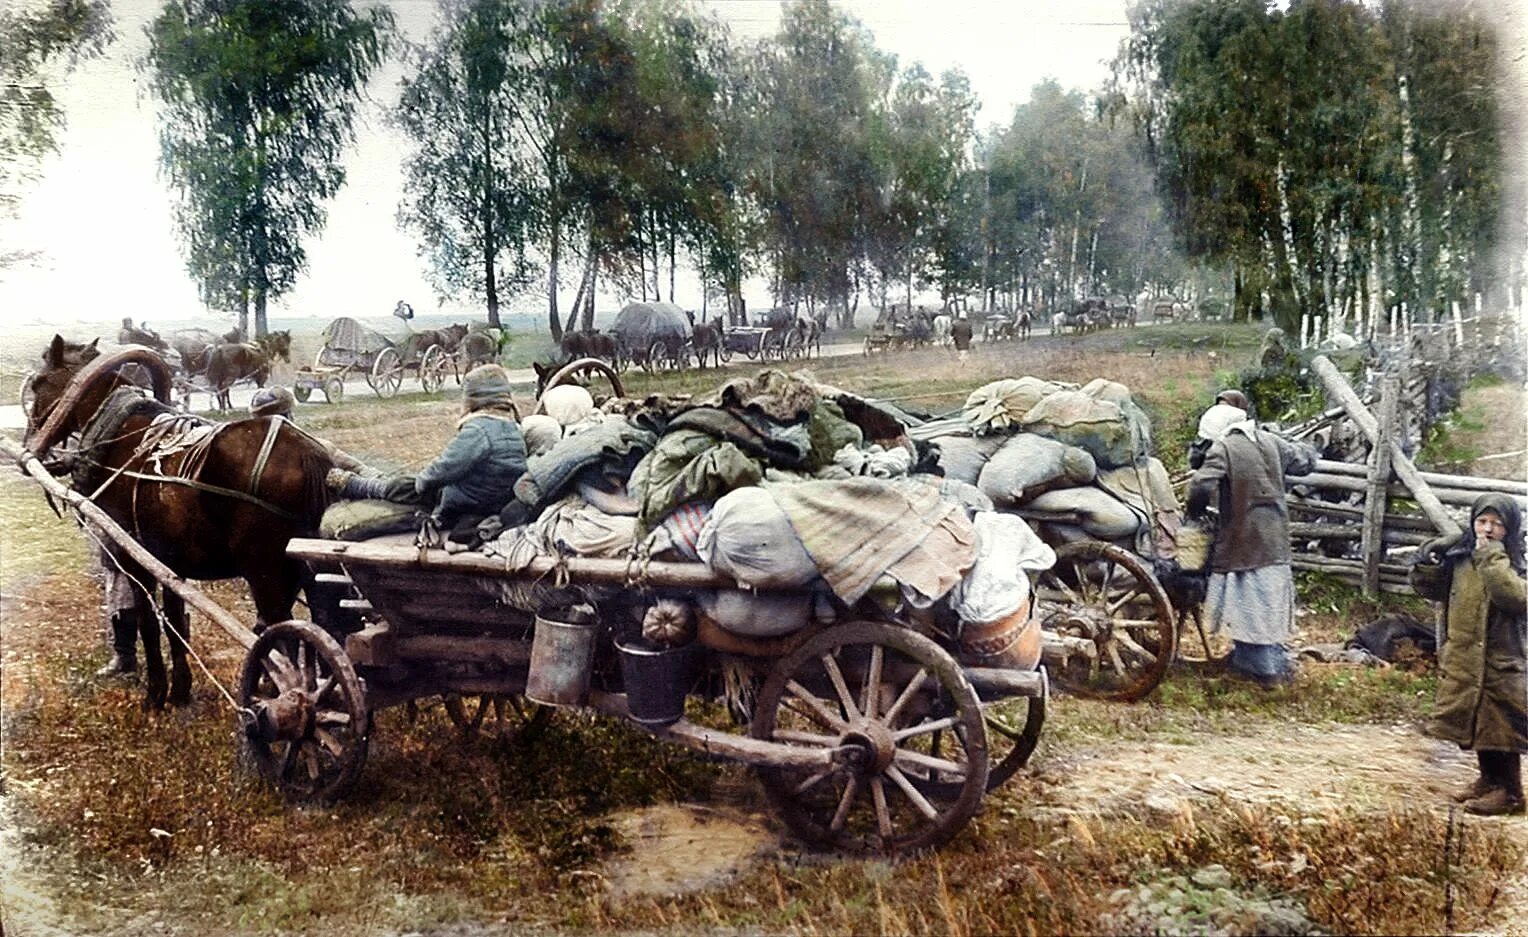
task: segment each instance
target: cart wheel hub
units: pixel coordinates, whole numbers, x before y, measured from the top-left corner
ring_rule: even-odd
[[[1044,623],[1047,629],[1063,634],[1089,638],[1101,643],[1109,640],[1112,635],[1113,620],[1099,610],[1088,608],[1072,608],[1057,612]]]
[[[252,738],[268,743],[280,740],[299,740],[310,734],[314,725],[313,704],[307,693],[297,689],[288,689],[273,699],[256,703],[252,708],[254,714],[246,726],[246,731]]]
[[[848,765],[861,774],[882,773],[893,761],[896,750],[896,742],[889,728],[883,724],[866,720],[854,727],[841,738],[840,744],[844,750],[844,758]]]

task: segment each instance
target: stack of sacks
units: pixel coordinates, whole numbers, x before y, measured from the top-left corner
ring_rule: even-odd
[[[1137,549],[1166,559],[1174,556],[1180,509],[1161,462],[1146,455],[1150,445],[1150,422],[1123,384],[1098,378],[1080,388],[1027,377],[991,383],[970,394],[963,417],[973,436],[939,436],[934,439],[946,477],[975,483],[997,507],[1070,518],[1046,521],[1060,540],[1097,539],[1115,541],[1137,538]],[[1030,404],[1020,417],[1013,414],[1023,405]]]

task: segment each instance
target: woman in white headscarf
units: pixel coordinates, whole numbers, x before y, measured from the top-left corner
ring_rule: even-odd
[[[1211,630],[1227,629],[1234,644],[1229,666],[1268,687],[1286,682],[1293,676],[1282,644],[1292,636],[1295,594],[1291,563],[1288,513],[1285,498],[1285,476],[1307,474],[1314,469],[1317,453],[1307,446],[1286,441],[1270,431],[1258,429],[1241,408],[1218,402],[1201,417],[1198,436],[1207,444],[1189,487],[1186,514],[1191,520],[1211,520],[1216,531],[1211,549],[1209,586],[1205,606]]]

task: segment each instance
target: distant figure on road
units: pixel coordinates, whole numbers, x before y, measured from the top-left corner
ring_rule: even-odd
[[[972,343],[973,329],[970,320],[962,313],[951,326],[951,338],[956,349],[958,360],[962,362],[966,360]]]

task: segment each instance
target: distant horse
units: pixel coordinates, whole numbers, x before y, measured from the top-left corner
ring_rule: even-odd
[[[1031,333],[1033,317],[1030,310],[1024,309],[1017,313],[1016,320],[1014,326],[1016,329],[1020,340],[1029,340]]]
[[[171,335],[169,341],[171,349],[179,356],[182,368],[189,377],[205,373],[212,348],[219,344],[236,344],[242,341],[242,334],[236,326],[220,336],[204,328],[189,328],[176,330]]]
[[[723,320],[720,314],[708,322],[694,323],[692,314],[692,330],[691,345],[696,355],[699,368],[705,368],[707,356],[713,357],[717,366],[721,367],[723,344],[725,334]]]
[[[120,344],[133,344],[145,346],[163,353],[169,349],[168,343],[156,332],[148,328],[146,322],[140,327],[134,327],[131,317],[124,317],[122,321],[122,327],[119,331],[117,339]]]
[[[438,346],[448,354],[454,353],[462,339],[468,334],[469,328],[464,324],[455,324],[442,329],[434,329],[412,332],[399,343],[398,348],[403,362],[407,364],[417,363],[431,346]]]
[[[207,380],[215,395],[218,408],[224,410],[231,409],[231,388],[237,381],[253,378],[257,386],[263,387],[269,378],[272,361],[277,357],[290,362],[290,330],[283,330],[257,338],[255,343],[224,344],[214,347],[208,354],[206,373]]]
[[[71,458],[74,485],[177,575],[198,581],[244,577],[257,610],[256,630],[289,618],[303,575],[302,566],[284,555],[288,539],[312,534],[329,499],[324,481],[333,462],[322,446],[278,416],[215,424],[174,412],[167,404],[172,374],[162,358],[144,347],[131,347],[81,363],[93,346],[74,345],[56,335],[44,355],[44,367],[30,380],[35,402],[28,416],[27,449],[41,460],[73,433],[81,433],[80,445]],[[117,550],[111,553],[135,586],[139,628],[145,651],[147,703],[154,706],[189,704],[191,676],[186,656],[187,619],[182,601],[168,593],[163,604],[170,629],[171,674],[168,682],[160,655],[158,619],[141,585],[154,582],[144,569]],[[130,365],[149,373],[154,399],[127,385],[122,374]]]
[[[934,344],[942,347],[950,344],[954,318],[948,314],[942,314],[934,317],[932,330]]]
[[[462,339],[459,345],[462,360],[462,370],[469,370],[481,364],[496,362],[499,353],[498,343],[492,335],[482,331],[469,331]]]
[[[821,343],[823,331],[823,327],[820,320],[810,316],[797,317],[796,327],[800,336],[800,345],[803,356],[810,356],[815,352],[816,356],[821,357]]]
[[[614,366],[619,366],[619,344],[614,336],[597,329],[565,332],[559,345],[559,349],[565,362],[588,357],[597,358],[608,362]]]

